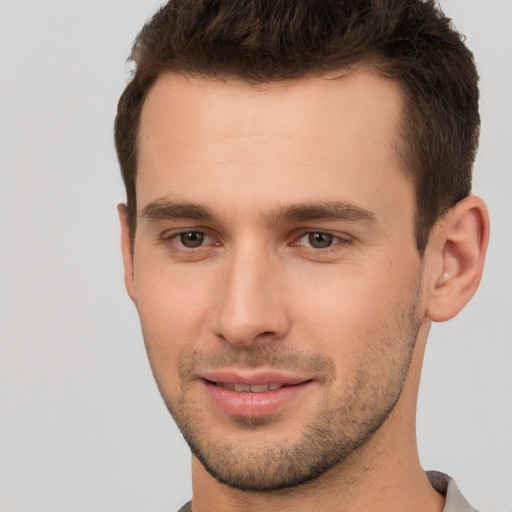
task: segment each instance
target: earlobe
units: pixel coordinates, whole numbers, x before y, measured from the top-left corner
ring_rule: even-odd
[[[134,262],[130,236],[127,205],[120,203],[117,207],[120,222],[121,232],[121,246],[124,269],[124,276],[126,289],[132,301],[136,304],[136,300],[134,280]]]
[[[484,202],[476,196],[469,196],[450,209],[431,235],[428,257],[435,263],[430,267],[434,270],[431,276],[426,315],[430,320],[440,322],[448,320],[457,315],[470,300],[478,287],[481,278],[489,236],[489,221],[487,209]]]

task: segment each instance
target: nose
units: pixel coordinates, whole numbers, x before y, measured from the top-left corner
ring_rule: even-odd
[[[285,290],[282,265],[270,254],[263,248],[248,247],[234,252],[226,262],[225,272],[220,277],[221,283],[219,293],[217,316],[215,327],[217,336],[230,344],[240,346],[248,346],[260,340],[279,340],[284,338],[290,329],[290,319],[287,304],[289,298]]]

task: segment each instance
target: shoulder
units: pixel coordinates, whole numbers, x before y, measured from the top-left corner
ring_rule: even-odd
[[[180,508],[177,512],[191,512],[191,503],[189,500],[184,506]]]
[[[426,473],[432,487],[438,492],[446,497],[446,503],[443,512],[479,512],[471,506],[464,497],[458,488],[453,478],[443,473],[436,471],[427,471]]]

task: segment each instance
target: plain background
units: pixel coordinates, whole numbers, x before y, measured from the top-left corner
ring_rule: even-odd
[[[136,312],[124,292],[115,204],[125,199],[112,141],[112,126],[117,100],[125,85],[128,67],[124,65],[135,34],[158,4],[155,0],[0,0],[0,265],[0,417],[0,512],[99,512],[174,511],[191,496],[189,452],[159,397],[146,360]],[[512,511],[512,259],[511,197],[512,193],[512,3],[507,0],[444,0],[442,4],[474,52],[481,76],[483,134],[475,174],[475,192],[487,199],[492,219],[492,235],[485,275],[477,296],[457,319],[433,327],[426,357],[418,411],[419,448],[424,468],[442,470],[453,475],[472,505],[487,511]]]

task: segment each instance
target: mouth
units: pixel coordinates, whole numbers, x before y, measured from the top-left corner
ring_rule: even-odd
[[[291,384],[271,382],[262,384],[248,384],[228,382],[219,382],[209,381],[213,384],[227,390],[232,391],[246,393],[263,393],[269,391],[275,391],[284,387],[288,387],[296,384]]]
[[[294,403],[308,390],[312,390],[315,383],[314,379],[271,373],[262,373],[250,375],[241,375],[235,372],[217,372],[216,374],[208,375],[201,378],[203,386],[210,403],[217,409],[230,416],[247,417],[258,417],[267,416],[289,408]]]

